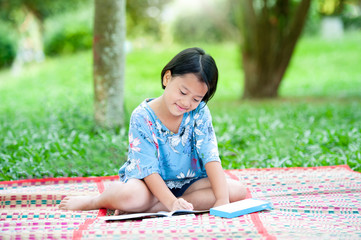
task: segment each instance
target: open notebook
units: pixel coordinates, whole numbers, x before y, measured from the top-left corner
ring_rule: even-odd
[[[177,211],[167,212],[163,211],[155,213],[140,213],[126,214],[114,216],[108,216],[99,218],[102,219],[106,221],[127,220],[142,219],[146,218],[159,217],[169,217],[182,215],[191,214],[196,214],[207,213],[210,211],[208,210],[175,210]]]

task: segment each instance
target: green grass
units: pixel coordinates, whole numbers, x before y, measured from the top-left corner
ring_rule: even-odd
[[[347,164],[355,170],[361,171],[361,74],[359,67],[361,56],[361,33],[351,33],[342,41],[326,42],[318,38],[305,38],[299,43],[280,90],[281,97],[277,100],[245,101],[240,100],[243,86],[243,76],[237,44],[211,45],[198,44],[212,54],[217,62],[220,72],[220,81],[216,96],[209,103],[212,113],[224,168],[252,168],[295,166],[313,166]],[[21,76],[13,76],[9,70],[2,70],[0,74],[0,180],[66,176],[87,176],[114,175],[127,157],[127,129],[105,130],[96,127],[93,119],[92,66],[91,51],[74,55],[48,59],[43,63],[26,66]],[[162,93],[160,82],[160,72],[162,68],[173,55],[187,46],[161,46],[157,45],[134,49],[127,57],[125,100],[128,118],[133,109],[146,97],[156,97]]]
[[[347,164],[356,170],[361,171],[361,133],[359,120],[361,116],[360,103],[356,101],[340,102],[336,101],[317,103],[313,100],[296,102],[284,101],[273,101],[253,103],[232,102],[212,105],[212,110],[219,109],[214,119],[215,129],[218,134],[219,148],[226,168],[274,167],[311,166],[321,166]]]

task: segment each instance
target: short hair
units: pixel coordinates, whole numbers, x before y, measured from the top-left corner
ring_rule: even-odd
[[[214,96],[217,87],[218,77],[218,70],[214,59],[210,55],[206,54],[203,49],[194,47],[195,48],[189,48],[182,51],[175,56],[163,69],[161,73],[162,88],[165,89],[165,87],[163,84],[163,78],[166,72],[169,70],[171,71],[171,76],[174,77],[190,73],[193,73],[199,80],[207,85],[208,90],[202,100],[206,103]]]

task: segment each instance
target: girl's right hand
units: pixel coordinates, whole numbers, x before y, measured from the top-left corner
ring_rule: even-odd
[[[182,198],[179,198],[173,202],[171,211],[180,210],[192,210],[194,209],[192,204],[188,202]]]

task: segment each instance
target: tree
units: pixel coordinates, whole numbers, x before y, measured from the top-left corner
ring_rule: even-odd
[[[16,57],[13,65],[13,69],[16,72],[20,71],[23,64],[27,62],[36,61],[40,61],[44,58],[43,43],[43,23],[46,18],[59,12],[74,8],[89,0],[79,0],[75,2],[69,2],[61,0],[0,0],[0,20],[10,23],[17,32],[17,46]]]
[[[125,23],[126,5],[126,0],[95,0],[94,31],[93,54],[93,76],[95,99],[94,97],[95,119],[98,125],[111,128],[116,127],[123,126],[124,122],[124,105],[123,101],[124,89],[125,59],[125,37],[126,27]]]
[[[272,98],[278,96],[278,90],[282,79],[288,66],[296,44],[302,31],[309,8],[311,0],[278,0],[274,1],[262,0],[243,0],[238,2],[241,6],[238,6],[240,19],[239,20],[241,32],[241,48],[245,78],[243,97],[247,99],[258,98]]]

